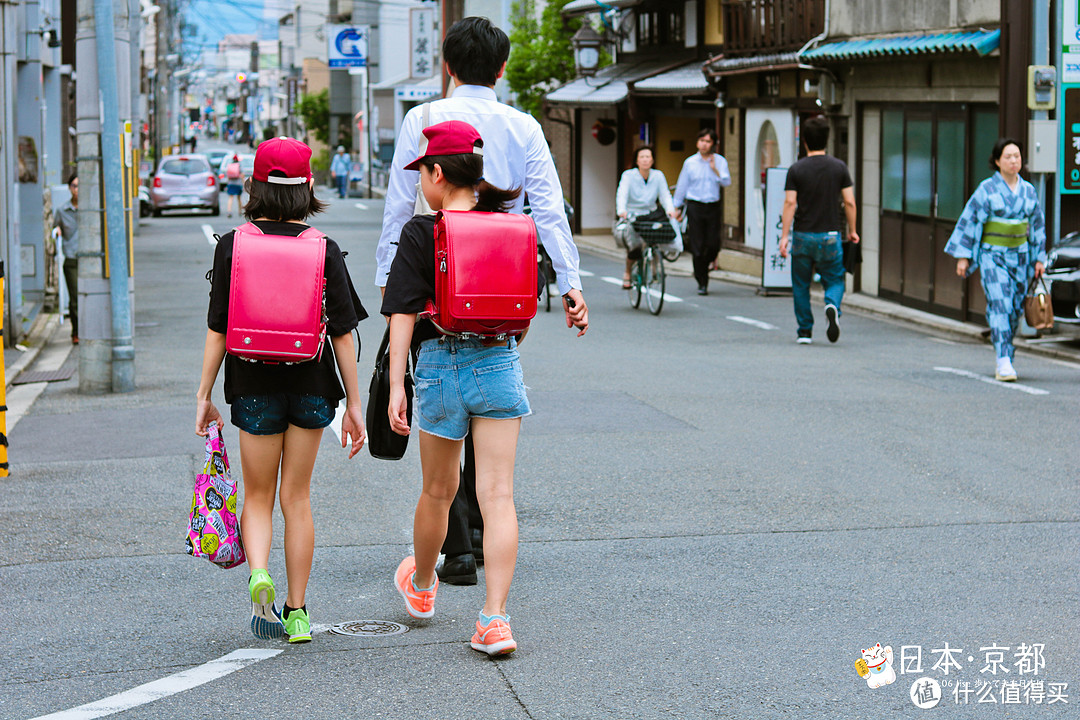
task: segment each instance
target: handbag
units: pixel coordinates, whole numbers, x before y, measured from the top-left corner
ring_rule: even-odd
[[[202,470],[196,475],[192,503],[188,521],[188,532],[186,540],[186,553],[195,557],[205,557],[212,563],[224,569],[235,567],[245,562],[245,554],[236,513],[237,485],[231,478],[226,450],[217,422],[209,424],[205,447],[205,458]]]
[[[372,456],[378,459],[391,460],[400,460],[405,453],[408,443],[408,436],[399,435],[391,428],[388,413],[390,394],[390,363],[389,348],[390,330],[388,325],[376,355],[375,365],[369,387],[369,396],[366,411],[367,446]],[[404,383],[404,387],[407,400],[407,419],[411,427],[413,406],[413,379],[407,362]]]
[[[842,263],[846,272],[850,274],[855,274],[858,264],[862,264],[862,253],[861,244],[846,240],[842,244],[842,252],[843,256]]]
[[[1052,328],[1054,324],[1054,315],[1051,301],[1051,297],[1042,277],[1037,279],[1033,278],[1029,286],[1024,301],[1025,320],[1032,328],[1040,330],[1047,330]]]
[[[226,351],[245,360],[276,363],[318,361],[325,345],[326,331],[325,284],[326,236],[316,228],[308,228],[297,236],[266,235],[254,223],[247,223],[235,229],[234,236],[226,342]]]
[[[537,311],[537,239],[535,226],[530,216],[519,214],[441,210],[437,213],[434,234],[436,268],[434,301],[428,303],[424,312],[442,333],[496,337],[517,335],[527,330]]]

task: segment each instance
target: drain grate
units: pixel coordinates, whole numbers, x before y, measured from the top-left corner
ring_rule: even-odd
[[[405,633],[410,629],[406,626],[395,622],[378,620],[358,620],[333,625],[330,629],[330,633],[348,636],[371,637],[391,636]]]
[[[76,367],[72,366],[53,371],[32,371],[34,372],[23,371],[12,381],[12,385],[28,384],[32,383],[45,382],[65,381],[71,378]]]

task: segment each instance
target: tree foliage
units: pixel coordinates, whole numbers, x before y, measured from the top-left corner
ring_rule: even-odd
[[[295,110],[302,118],[306,129],[315,139],[324,144],[329,144],[330,113],[329,102],[329,90],[325,89],[318,93],[306,95],[296,103]]]
[[[575,67],[571,38],[581,25],[581,18],[574,18],[564,21],[559,12],[570,0],[548,0],[538,20],[535,11],[535,0],[520,0],[514,4],[511,39],[511,51],[505,74],[510,89],[516,94],[518,106],[540,119],[544,96],[554,88],[575,78]]]

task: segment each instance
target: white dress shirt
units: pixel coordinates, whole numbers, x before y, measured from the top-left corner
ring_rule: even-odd
[[[712,155],[715,160],[716,172],[710,167],[708,158],[702,157],[700,153],[696,153],[685,160],[677,182],[674,203],[675,207],[682,207],[687,199],[705,203],[717,202],[720,198],[720,186],[726,187],[732,183],[727,160],[719,154]]]
[[[632,212],[636,215],[647,214],[655,209],[658,200],[666,212],[673,213],[674,207],[666,179],[661,171],[651,168],[647,179],[643,177],[637,168],[632,168],[622,172],[616,195],[616,215]]]
[[[461,120],[475,126],[484,142],[484,180],[503,189],[522,188],[523,192],[516,200],[510,212],[522,213],[524,196],[527,192],[538,236],[551,258],[560,293],[564,294],[571,289],[582,289],[579,273],[579,257],[564,210],[562,191],[551,154],[540,124],[530,115],[499,102],[493,88],[471,85],[456,86],[451,97],[430,102],[429,125],[451,120]],[[377,286],[384,287],[396,252],[402,227],[413,216],[419,172],[404,170],[404,166],[416,159],[423,122],[423,107],[418,105],[406,114],[398,136],[392,163],[384,209],[383,228],[376,252],[377,267],[375,281]]]

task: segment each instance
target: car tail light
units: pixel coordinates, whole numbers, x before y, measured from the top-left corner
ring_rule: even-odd
[[[155,177],[153,181],[153,186],[156,188],[161,188],[162,186],[162,181],[160,177]]]
[[[212,174],[207,177],[207,187],[211,187],[215,186],[216,182],[215,178]]]

